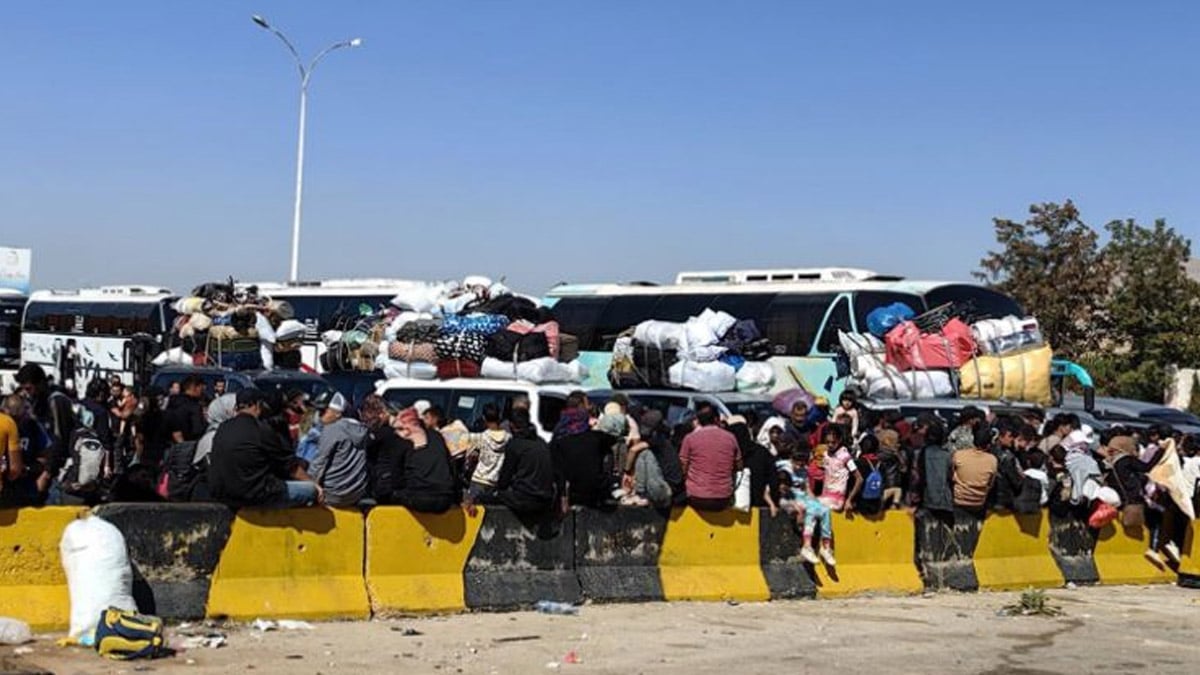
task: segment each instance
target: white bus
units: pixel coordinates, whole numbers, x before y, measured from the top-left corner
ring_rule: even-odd
[[[58,383],[62,383],[60,368],[65,350],[72,340],[77,354],[75,388],[82,392],[91,379],[118,374],[128,383],[134,382],[129,346],[134,335],[147,334],[161,345],[170,332],[176,315],[172,307],[176,297],[165,287],[135,286],[111,286],[70,291],[35,291],[26,303],[21,329],[20,363],[37,363]]]
[[[326,351],[320,335],[327,330],[344,330],[351,327],[364,312],[374,312],[387,305],[402,290],[418,286],[425,286],[428,282],[397,279],[330,279],[332,280],[279,283],[239,283],[239,287],[257,287],[259,294],[277,300],[287,301],[293,307],[295,319],[305,324],[307,329],[301,350],[303,366],[316,372],[324,372],[320,365],[320,356]]]
[[[836,400],[844,387],[846,378],[839,378],[834,357],[839,346],[838,331],[866,332],[866,317],[875,308],[902,301],[919,314],[950,302],[969,305],[973,314],[983,318],[1025,315],[1017,302],[1002,293],[970,283],[907,280],[854,268],[820,268],[812,269],[756,270],[681,273],[670,286],[645,283],[558,285],[547,294],[546,303],[551,306],[564,332],[578,337],[582,359],[589,370],[588,387],[606,387],[613,345],[620,333],[644,320],[683,321],[707,308],[725,311],[739,319],[753,319],[772,345],[776,391],[796,386],[792,373],[797,373],[808,391]]]
[[[9,392],[15,388],[14,375],[20,364],[20,334],[22,314],[28,298],[21,292],[9,289],[0,289],[0,392]]]

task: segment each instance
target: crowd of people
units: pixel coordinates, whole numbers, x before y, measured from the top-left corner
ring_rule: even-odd
[[[92,380],[80,401],[53,387],[38,365],[27,365],[18,372],[19,391],[4,398],[0,416],[0,505],[94,504],[103,501],[216,501],[233,507],[354,506],[390,503],[428,514],[498,503],[518,514],[551,518],[574,506],[599,508],[688,506],[701,511],[762,507],[773,517],[792,518],[801,537],[801,558],[834,566],[832,513],[877,514],[889,509],[921,510],[935,517],[984,516],[990,511],[1077,513],[1095,526],[1118,517],[1127,525],[1144,524],[1152,534],[1148,558],[1176,562],[1200,471],[1199,441],[1161,425],[1135,430],[1116,427],[1097,435],[1068,413],[1051,418],[1032,408],[1007,416],[968,406],[948,420],[929,412],[907,420],[897,411],[871,412],[846,393],[832,409],[826,400],[797,401],[786,416],[723,416],[709,404],[666,420],[662,411],[642,407],[619,392],[600,407],[581,390],[571,394],[548,442],[537,432],[527,399],[518,397],[503,409],[487,405],[478,420],[454,420],[425,400],[397,410],[378,395],[369,395],[352,412],[343,396],[331,391],[311,401],[303,392],[208,391],[202,378],[188,377],[168,392],[148,391],[141,397],[118,381]]]

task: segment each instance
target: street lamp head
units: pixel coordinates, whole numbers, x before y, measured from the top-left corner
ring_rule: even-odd
[[[363,44],[363,40],[357,37],[352,39],[347,43],[351,47],[358,47]]]
[[[254,14],[256,15],[252,15],[252,21],[259,26],[264,29],[270,30],[270,26],[266,19],[260,15]]]

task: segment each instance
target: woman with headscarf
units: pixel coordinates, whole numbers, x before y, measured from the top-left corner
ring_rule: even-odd
[[[440,433],[427,428],[414,408],[406,408],[395,416],[393,424],[398,435],[405,441],[403,450],[397,459],[397,465],[393,473],[394,480],[392,496],[395,502],[417,512],[432,513],[444,513],[459,501],[447,446]]]
[[[728,431],[732,433],[737,441],[743,458],[743,466],[750,471],[751,507],[769,507],[773,515],[776,511],[779,499],[775,460],[767,448],[752,439],[749,426],[743,416],[732,416],[726,422]]]
[[[572,505],[599,506],[610,497],[611,481],[605,469],[605,459],[611,452],[616,439],[609,435],[591,428],[589,412],[584,407],[567,407],[563,412],[550,447],[554,465],[555,479],[558,495],[567,495],[568,503]]]
[[[207,501],[210,497],[208,482],[208,466],[214,438],[218,427],[226,421],[233,418],[237,413],[235,394],[225,394],[215,399],[208,405],[205,415],[207,424],[206,431],[197,442],[191,461],[190,471],[194,477],[189,481],[189,485],[174,485],[177,480],[181,483],[186,482],[180,479],[190,474],[187,468],[175,466],[170,452],[165,460],[167,473],[175,471],[176,475],[168,480],[169,498],[174,501]]]

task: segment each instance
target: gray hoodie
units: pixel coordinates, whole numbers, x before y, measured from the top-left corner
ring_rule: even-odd
[[[512,436],[507,430],[489,430],[479,434],[471,434],[469,438],[471,442],[479,452],[479,459],[471,479],[472,483],[496,488],[504,460],[504,452]]]
[[[309,469],[309,474],[325,491],[325,503],[331,506],[346,506],[353,505],[366,496],[368,481],[366,454],[366,444],[369,431],[366,426],[353,419],[343,418],[322,428],[319,440],[319,449]]]

